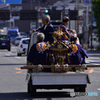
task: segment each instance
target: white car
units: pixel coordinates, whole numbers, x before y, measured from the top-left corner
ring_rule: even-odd
[[[28,38],[25,36],[17,36],[15,39],[14,43],[16,46],[19,45],[20,40],[23,38]]]
[[[97,35],[93,35],[92,38],[92,47],[95,48],[99,45],[99,43]],[[91,35],[89,38],[89,47],[91,47]]]
[[[30,38],[22,38],[20,41],[19,45],[17,49],[17,56],[21,56],[22,54],[26,54],[27,53],[28,45]]]

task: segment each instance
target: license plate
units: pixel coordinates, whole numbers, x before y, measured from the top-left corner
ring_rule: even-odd
[[[2,45],[7,45],[4,43],[2,43]]]

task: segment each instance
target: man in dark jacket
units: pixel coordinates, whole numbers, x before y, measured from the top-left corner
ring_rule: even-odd
[[[47,54],[46,49],[46,45],[44,41],[43,41],[45,37],[43,33],[38,33],[37,36],[37,43],[33,44],[33,45],[30,50],[28,55],[27,60],[30,64],[37,65],[41,64],[42,65],[47,65],[48,64],[46,60],[47,56],[46,58],[46,52]],[[42,71],[50,71],[50,69],[48,68],[46,68]]]
[[[43,65],[46,64],[46,52],[45,47],[46,45],[44,41],[43,41],[45,37],[43,33],[38,33],[37,38],[37,43],[33,44],[33,45],[30,50],[28,55],[27,60],[34,65],[43,64]]]
[[[44,15],[42,18],[42,22],[44,25],[42,27],[35,30],[35,29],[32,30],[33,34],[36,30],[37,31],[44,33],[45,37],[44,42],[50,41],[48,42],[52,43],[54,41],[51,33],[55,32],[54,31],[53,25],[50,23],[50,16],[48,15]]]
[[[75,36],[71,37],[70,41],[73,42],[71,41],[75,42],[73,44],[73,50],[72,48],[73,52],[72,54],[71,52],[69,59],[70,57],[70,64],[74,64],[72,65],[76,64],[74,65],[83,64],[85,63],[85,57],[89,58],[88,57],[88,56],[85,49],[83,48],[82,47],[82,46],[76,43],[77,41],[77,37],[73,37]]]

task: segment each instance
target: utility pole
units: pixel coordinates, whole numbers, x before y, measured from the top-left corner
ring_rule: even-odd
[[[91,13],[91,51],[92,49],[92,38],[93,40],[92,35],[92,10]]]
[[[87,47],[88,35],[88,7],[86,7],[86,26],[85,39],[85,44]]]
[[[10,14],[10,29],[12,27],[11,22],[11,4],[9,4]]]

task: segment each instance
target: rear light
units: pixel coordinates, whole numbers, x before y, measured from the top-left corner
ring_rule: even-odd
[[[23,48],[23,45],[21,43],[20,47]]]
[[[10,41],[10,46],[11,44],[11,39]]]

